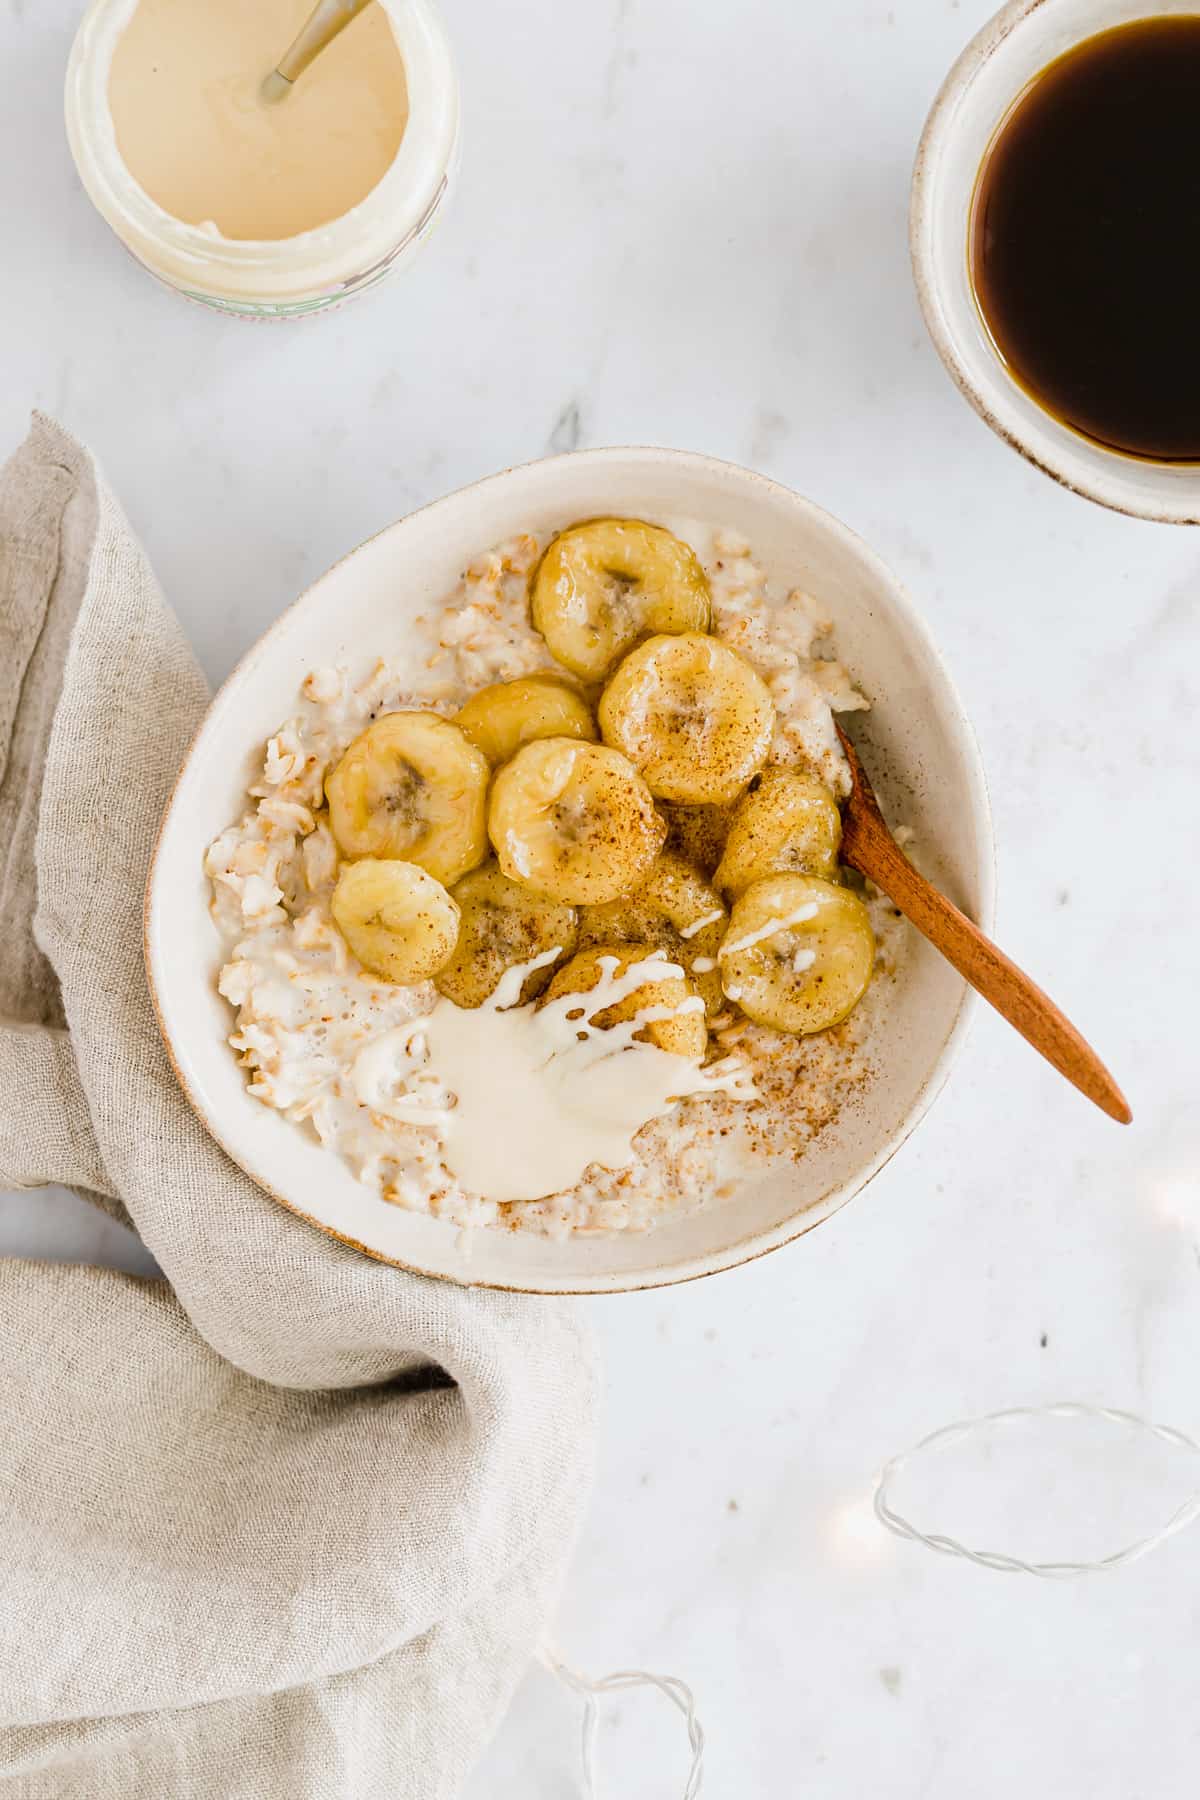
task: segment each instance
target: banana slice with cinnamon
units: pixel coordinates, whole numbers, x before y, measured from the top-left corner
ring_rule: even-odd
[[[600,518],[571,526],[551,542],[534,571],[531,582],[531,618],[556,660],[586,682],[601,682],[628,649],[646,635],[690,631],[708,631],[711,613],[710,585],[692,548],[664,528],[636,519]]]
[[[761,677],[744,659],[715,638],[690,631],[679,635],[654,637],[631,652],[620,665],[602,694],[598,714],[603,741],[621,752],[639,769],[655,797],[687,804],[727,805],[737,799],[767,760],[776,714],[771,696]]]
[[[573,906],[549,900],[505,876],[495,861],[490,861],[458,881],[452,895],[462,914],[454,953],[435,976],[437,990],[461,1008],[478,1008],[495,990],[506,971],[557,948],[565,958],[574,950],[577,939],[577,912]],[[541,991],[552,977],[548,966],[532,972],[523,983],[521,1002],[528,1000]]]
[[[844,1019],[859,1002],[871,978],[874,958],[874,937],[866,905],[851,890],[814,876],[783,874],[754,883],[737,899],[718,955],[724,994],[754,1021],[789,1034],[806,1035],[826,1029]]]
[[[679,805],[663,801],[659,806],[668,824],[667,847],[710,879],[720,862],[731,826],[732,810],[728,807],[705,805]]]
[[[691,864],[669,851],[664,851],[630,895],[603,905],[582,908],[579,921],[580,942],[587,947],[598,944],[634,944],[665,949],[672,961],[682,965],[704,1000],[707,1014],[716,1015],[724,1004],[716,955],[728,925],[728,915],[716,892]]]
[[[625,758],[606,746],[555,737],[528,743],[496,773],[488,815],[488,830],[503,873],[546,897],[570,904],[598,904],[629,892],[646,872],[663,845],[667,829],[643,780]]]
[[[491,685],[474,694],[461,708],[456,719],[457,726],[494,766],[507,762],[524,743],[547,737],[570,737],[595,742],[598,732],[590,709],[580,694],[563,680],[550,675],[534,675]]]
[[[687,979],[678,973],[667,975],[653,973],[662,959],[654,958],[646,963],[647,981],[627,995],[592,1014],[583,1011],[590,1022],[602,1030],[629,1021],[648,1009],[669,1008],[671,1016],[648,1021],[634,1036],[670,1053],[700,1059],[707,1049],[707,1032],[703,1007]],[[598,945],[582,950],[552,978],[545,997],[552,1000],[571,994],[587,995],[599,984],[606,970],[615,978],[653,954],[644,949],[626,945]]]
[[[331,830],[344,857],[398,858],[417,864],[444,883],[451,884],[483,860],[486,853],[486,802],[490,770],[487,759],[452,722],[431,711],[412,710],[383,714],[351,743],[326,781]]]
[[[840,813],[833,793],[819,779],[803,771],[781,767],[767,768],[756,787],[742,798],[734,811],[722,857],[714,876],[714,885],[724,892],[737,896],[752,883],[774,874],[801,873],[836,879],[842,831]]]
[[[343,865],[330,903],[334,922],[357,958],[367,970],[385,980],[403,985],[426,980],[444,966],[454,951],[459,925],[460,909],[442,883],[416,864],[400,860],[365,857]]]

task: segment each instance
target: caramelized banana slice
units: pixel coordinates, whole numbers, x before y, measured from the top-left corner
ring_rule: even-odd
[[[721,860],[733,815],[729,808],[703,805],[688,806],[663,803],[660,808],[668,824],[667,847],[710,878]]]
[[[524,743],[548,737],[567,737],[593,741],[599,736],[590,709],[577,692],[553,676],[536,675],[495,684],[478,691],[460,709],[456,721],[461,731],[486,757],[493,766],[507,762]]]
[[[665,529],[639,520],[604,518],[573,525],[551,542],[534,572],[531,583],[531,619],[557,661],[587,682],[601,682],[625,651],[647,634],[708,630],[711,608],[708,580],[692,548]]]
[[[735,897],[754,882],[779,873],[803,873],[836,880],[842,831],[840,813],[832,792],[814,776],[792,769],[776,767],[765,770],[757,787],[742,798],[734,812],[722,859],[714,875],[714,885]]]
[[[492,994],[508,968],[528,962],[556,947],[566,956],[574,950],[577,936],[576,908],[542,898],[505,876],[493,860],[457,882],[452,894],[462,913],[454,954],[436,975],[437,990],[461,1008],[477,1008]],[[532,972],[523,985],[521,1000],[527,1001],[542,990],[552,975],[549,966]]]
[[[453,952],[459,927],[459,907],[440,881],[414,863],[364,857],[343,865],[330,905],[334,921],[352,951],[367,970],[389,982],[408,984],[425,980],[443,967]]]
[[[489,772],[487,760],[453,723],[430,711],[400,711],[383,715],[350,744],[326,782],[332,832],[344,856],[398,858],[417,864],[444,883],[453,883],[486,855],[486,800]]]
[[[682,965],[704,1000],[707,1014],[716,1015],[724,1004],[716,955],[728,925],[728,914],[716,893],[696,870],[675,854],[665,850],[642,881],[627,897],[602,905],[583,908],[580,918],[580,942],[586,946],[601,944],[637,944],[665,949],[672,961]]]
[[[504,874],[549,898],[572,904],[595,904],[614,899],[636,885],[662,847],[667,829],[644,782],[623,756],[601,745],[554,737],[526,744],[495,776],[487,826]]]
[[[851,891],[817,877],[783,874],[754,883],[737,899],[719,957],[724,992],[754,1021],[789,1034],[805,1035],[824,1030],[848,1016],[869,984],[874,960],[874,938],[865,904]]]
[[[672,1008],[674,1016],[648,1022],[634,1036],[670,1053],[696,1058],[703,1057],[707,1047],[707,1031],[703,1009],[690,983],[681,974],[652,978],[655,961],[648,963],[646,983],[624,998],[587,1017],[601,1030],[633,1019],[637,1014],[650,1008]],[[576,993],[584,996],[596,986],[603,975],[602,959],[612,959],[611,973],[617,977],[650,954],[644,948],[632,949],[627,945],[600,945],[580,951],[567,965],[555,973],[547,991],[548,1000]]]
[[[656,637],[631,652],[620,665],[601,697],[598,713],[603,741],[624,753],[643,774],[652,793],[669,801],[723,805],[735,801],[766,760],[774,728],[774,704],[763,680],[751,666],[719,640],[696,633]]]

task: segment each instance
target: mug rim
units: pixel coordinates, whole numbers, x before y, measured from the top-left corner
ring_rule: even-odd
[[[939,245],[934,213],[934,186],[939,168],[954,151],[962,106],[978,76],[1005,42],[1035,16],[1056,12],[1064,0],[1010,0],[971,38],[948,70],[930,108],[917,146],[910,193],[909,246],[914,282],[926,329],[949,375],[978,416],[1025,460],[1071,492],[1123,515],[1159,523],[1200,525],[1200,464],[1169,463],[1131,456],[1094,440],[1054,416],[1010,374],[984,326],[988,382],[964,355],[943,304],[947,268],[945,246]],[[1036,421],[1023,421],[1001,405],[1006,396],[1023,397],[1036,409]],[[1134,488],[1133,471],[1145,482],[1168,477],[1161,493],[1149,497]],[[1071,48],[1113,27],[1097,20],[1072,37]],[[1149,5],[1137,17],[1168,16],[1171,9]],[[1003,118],[1025,90],[1026,84],[1013,91]],[[1178,478],[1185,469],[1194,475],[1189,487]],[[1048,55],[1038,74],[1064,52]],[[1072,441],[1066,448],[1056,441],[1062,433]],[[982,163],[972,171],[972,194]],[[960,248],[969,256],[965,238]]]

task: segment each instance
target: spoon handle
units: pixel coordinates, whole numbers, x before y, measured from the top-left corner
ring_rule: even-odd
[[[1121,1123],[1130,1123],[1132,1112],[1115,1080],[1087,1042],[1047,995],[913,866],[891,835],[869,789],[855,793],[856,805],[847,809],[841,858],[875,883],[985,1000],[989,1002],[1051,1065],[1106,1114]]]
[[[286,97],[292,86],[315,59],[367,5],[369,0],[317,0],[315,5],[296,36],[264,82],[264,97],[272,102]]]

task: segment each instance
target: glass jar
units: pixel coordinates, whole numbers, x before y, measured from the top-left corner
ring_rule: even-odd
[[[447,37],[428,0],[376,0],[387,16],[404,63],[410,113],[396,156],[378,184],[347,214],[313,230],[279,240],[226,239],[212,226],[186,224],[162,209],[133,178],[120,155],[108,98],[109,75],[117,41],[132,17],[138,0],[92,0],[76,35],[66,75],[65,110],[70,148],[87,194],[122,243],[148,271],[189,298],[222,311],[251,318],[277,318],[306,314],[337,304],[373,286],[413,254],[439,215],[455,172],[459,135],[459,97],[457,77]]]

